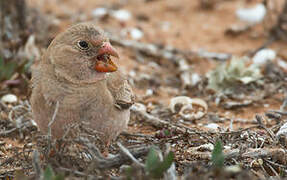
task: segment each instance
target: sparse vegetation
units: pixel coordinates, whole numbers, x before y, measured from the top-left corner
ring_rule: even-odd
[[[222,145],[221,141],[216,141],[216,143],[212,153],[212,157],[211,158],[213,166],[217,168],[222,168],[224,165],[224,155],[222,151],[223,147],[222,149]]]
[[[248,65],[246,65],[251,63],[251,60],[247,57],[238,58],[234,57],[230,62],[226,62],[221,64],[217,66],[215,70],[211,71],[208,75],[208,88],[212,89],[217,92],[220,93],[225,93],[229,94],[237,91],[238,87],[247,85],[255,82],[260,83],[260,81],[259,81],[262,76],[261,71],[259,66],[255,64]]]
[[[286,123],[287,87],[286,22],[287,0],[277,0],[247,1],[199,0],[195,1],[183,0],[179,3],[172,0],[113,1],[93,0],[80,1],[34,0],[25,1],[21,0],[0,1],[0,159],[0,179],[30,179],[53,180],[76,179],[161,179],[165,180],[186,179],[287,179],[286,128],[279,129]],[[26,83],[29,81],[31,64],[38,60],[56,34],[71,25],[83,21],[92,21],[105,30],[112,44],[120,54],[119,64],[136,94],[136,103],[131,109],[131,118],[127,130],[121,134],[107,148],[95,130],[85,126],[85,122],[66,127],[69,133],[59,140],[52,139],[49,135],[37,132],[29,101],[30,91]],[[242,22],[235,16],[238,6],[255,7],[256,3],[263,3],[267,13],[264,20],[255,24]],[[254,63],[253,59],[259,48],[269,48],[275,52],[275,57],[260,65]],[[176,97],[180,98],[171,108],[171,100]],[[79,133],[70,133],[74,129],[78,129]],[[206,104],[194,103],[195,99]],[[268,22],[272,27],[268,28],[264,21]],[[191,113],[195,118],[187,118]],[[9,97],[14,97],[13,101],[9,101]]]

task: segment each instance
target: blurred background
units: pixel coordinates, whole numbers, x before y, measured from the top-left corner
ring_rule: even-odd
[[[39,59],[42,53],[56,35],[71,25],[79,22],[88,21],[92,21],[107,32],[121,39],[126,39],[168,47],[175,47],[184,51],[196,51],[204,50],[212,52],[221,52],[231,54],[242,55],[259,47],[268,39],[270,30],[276,25],[279,15],[284,6],[284,0],[269,1],[253,0],[198,0],[194,1],[182,0],[178,2],[171,0],[136,0],[132,1],[126,0],[117,1],[85,0],[80,1],[50,0],[14,0],[10,2],[1,1],[1,35],[0,54],[7,67],[0,73],[0,80],[11,80],[14,71],[29,71],[29,67],[35,59]],[[121,67],[128,70],[127,72],[139,66],[138,62],[134,60],[136,55],[125,48],[120,48],[122,59],[120,62],[125,65]],[[197,61],[191,64],[196,73],[205,74],[213,63],[207,62]],[[243,8],[254,8],[255,17],[251,15],[250,21],[246,16],[239,17],[237,11]],[[256,11],[257,6],[265,3],[266,12]],[[277,47],[279,52],[284,54],[283,50],[285,46],[284,43]],[[8,60],[17,61],[16,65],[7,61]],[[11,84],[16,83],[17,81],[7,81]],[[13,80],[19,79],[17,77],[13,77]]]

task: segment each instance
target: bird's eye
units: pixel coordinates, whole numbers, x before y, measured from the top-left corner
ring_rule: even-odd
[[[89,49],[89,44],[85,41],[82,40],[78,42],[78,45],[80,49],[85,50]]]

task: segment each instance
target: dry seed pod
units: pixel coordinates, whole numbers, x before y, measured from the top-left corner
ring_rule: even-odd
[[[198,98],[192,98],[185,96],[179,96],[171,99],[169,107],[173,113],[178,113],[183,119],[188,120],[194,120],[202,118],[207,112],[208,107],[207,103],[203,100]]]

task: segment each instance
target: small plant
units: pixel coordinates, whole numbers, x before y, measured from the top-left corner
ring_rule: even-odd
[[[155,135],[156,138],[161,138],[159,139],[164,138],[169,138],[173,136],[174,134],[173,130],[171,129],[172,130],[168,129],[162,129],[164,130],[157,131],[157,133]]]
[[[163,159],[161,162],[158,152],[153,148],[151,148],[148,154],[145,165],[145,169],[149,176],[153,178],[159,178],[163,176],[164,172],[166,172],[170,167],[171,166],[174,159],[174,155],[173,152],[169,152]]]
[[[159,179],[163,177],[165,172],[170,168],[172,164],[174,159],[174,155],[173,152],[169,152],[166,156],[162,157],[162,153],[154,148],[152,147],[149,151],[149,152],[146,159],[145,164],[141,164],[140,166],[133,165],[125,168],[125,179],[130,180],[139,178],[140,179]]]
[[[51,166],[49,165],[48,165],[43,173],[42,169],[41,171],[40,178],[38,179],[45,180],[63,180],[65,179],[63,175],[62,174],[56,175],[55,174]],[[25,175],[22,171],[16,171],[15,175],[15,179],[18,180],[26,180],[30,179],[29,177]]]
[[[208,79],[208,88],[213,90],[216,92],[230,93],[234,92],[237,88],[238,86],[245,85],[255,82],[261,82],[259,81],[258,81],[262,76],[261,72],[260,67],[255,64],[247,65],[250,63],[250,59],[246,57],[238,58],[233,57],[230,62],[226,62],[217,66],[216,68],[207,75]]]
[[[212,158],[211,156],[212,163],[215,168],[222,168],[224,165],[224,155],[222,149],[222,145],[221,141],[216,141],[216,143],[212,153]]]
[[[11,61],[9,62],[5,62],[4,59],[3,60],[0,56],[0,81],[1,81],[5,80],[10,79],[13,74],[15,70],[17,65],[16,64],[16,63]]]
[[[51,166],[49,165],[48,165],[45,170],[43,174],[43,179],[46,180],[64,180],[64,176],[60,174],[61,175],[55,175],[55,174]]]
[[[27,61],[21,61],[21,63],[19,63],[15,61],[11,60],[12,61],[6,61],[2,58],[0,56],[0,82],[5,80],[9,80],[13,75],[16,72],[21,73],[19,74],[26,72],[28,68],[27,65]]]

